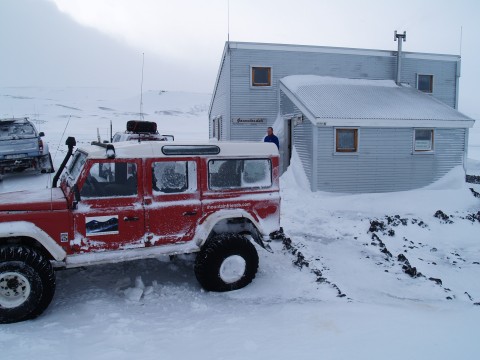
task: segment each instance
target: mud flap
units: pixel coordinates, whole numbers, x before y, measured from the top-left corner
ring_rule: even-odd
[[[43,173],[52,173],[54,172],[54,168],[51,156],[51,154],[49,153],[39,158],[38,165],[38,167],[42,174]]]
[[[255,242],[256,243],[267,251],[271,253],[273,253],[273,251],[269,245],[263,241],[263,236],[257,231],[256,230],[256,234],[253,235],[252,238]]]

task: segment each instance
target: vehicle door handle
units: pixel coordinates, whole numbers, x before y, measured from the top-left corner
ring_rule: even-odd
[[[137,221],[140,219],[137,217],[124,217],[124,219],[122,220],[127,221]]]
[[[186,211],[188,212],[184,212],[183,215],[184,216],[195,216],[197,213],[197,211]]]

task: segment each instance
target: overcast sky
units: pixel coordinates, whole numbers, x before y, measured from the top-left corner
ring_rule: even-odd
[[[0,0],[0,86],[114,86],[140,88],[142,53],[145,53],[145,88],[212,92],[228,29],[227,0],[194,1],[152,0]],[[470,115],[480,114],[477,84],[480,80],[480,41],[477,37],[480,32],[480,1],[476,0],[330,0],[230,0],[230,40],[237,41],[268,42],[395,50],[397,45],[393,40],[393,30],[407,31],[407,41],[404,45],[404,51],[462,54],[462,72],[460,92],[460,109]],[[460,43],[462,26],[463,35]]]

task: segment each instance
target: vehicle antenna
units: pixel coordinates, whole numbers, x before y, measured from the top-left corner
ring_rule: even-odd
[[[143,111],[143,87],[144,69],[144,53],[142,53],[142,67],[141,80],[141,84],[140,101],[140,116],[141,120],[144,120]]]
[[[71,117],[71,115],[69,115],[69,117],[64,129],[64,130],[61,137],[56,149],[53,159],[55,160],[57,153],[60,147],[60,145],[62,142],[63,136],[64,138],[65,133],[70,121]]]

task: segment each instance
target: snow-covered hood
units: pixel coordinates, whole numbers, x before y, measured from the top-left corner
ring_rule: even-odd
[[[26,190],[0,194],[0,211],[32,211],[55,210],[67,209],[67,202],[62,190],[59,188],[54,188],[50,189],[44,189],[32,191]]]

